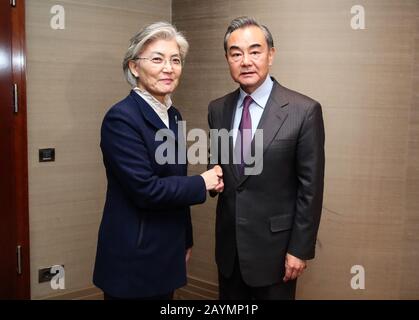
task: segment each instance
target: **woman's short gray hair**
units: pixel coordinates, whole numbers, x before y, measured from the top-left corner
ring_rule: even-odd
[[[226,33],[224,37],[224,49],[227,54],[227,42],[230,36],[235,30],[248,27],[251,26],[256,26],[260,28],[263,32],[268,45],[268,48],[273,48],[274,46],[272,34],[266,26],[261,24],[254,19],[255,18],[244,16],[233,19],[227,29]]]
[[[137,87],[137,78],[134,76],[129,68],[129,62],[135,59],[145,48],[150,43],[158,39],[163,39],[168,40],[175,39],[178,45],[182,61],[184,60],[188,51],[189,45],[184,35],[180,32],[171,24],[167,22],[157,22],[146,26],[131,38],[129,46],[122,64],[125,77],[129,84],[133,87]]]

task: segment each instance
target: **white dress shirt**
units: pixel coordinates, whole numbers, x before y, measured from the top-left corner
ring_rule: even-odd
[[[264,82],[250,95],[253,100],[249,107],[249,111],[251,116],[252,124],[252,138],[255,133],[259,123],[268,100],[273,87],[273,82],[270,76],[268,75]],[[235,146],[237,137],[237,133],[239,128],[243,110],[243,103],[244,99],[248,94],[240,88],[240,93],[236,108],[233,125],[233,142]]]

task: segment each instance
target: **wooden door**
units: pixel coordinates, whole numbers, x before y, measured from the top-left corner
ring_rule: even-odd
[[[27,146],[26,105],[25,59],[24,8],[24,0],[15,1],[1,0],[0,5],[0,299],[30,299],[29,238],[28,215],[28,179]]]

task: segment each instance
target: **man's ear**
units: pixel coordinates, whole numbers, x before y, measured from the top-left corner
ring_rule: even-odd
[[[139,74],[138,76],[138,71],[136,69],[137,66],[135,62],[133,61],[129,61],[128,66],[132,74],[137,78],[138,78]]]
[[[271,66],[273,64],[274,58],[276,51],[275,47],[273,47],[269,49],[268,60],[269,58],[269,66]]]

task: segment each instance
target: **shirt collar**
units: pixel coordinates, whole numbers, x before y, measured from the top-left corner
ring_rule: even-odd
[[[273,82],[270,76],[268,75],[263,83],[250,95],[255,103],[260,107],[264,109],[269,98],[273,86]],[[244,98],[248,95],[241,87],[240,89],[240,93],[238,101],[238,104],[237,104],[239,108],[243,106],[243,102]]]
[[[166,111],[172,106],[172,102],[169,94],[166,95],[164,100],[164,104],[162,103],[158,100],[152,95],[147,91],[138,87],[133,88],[133,90],[139,94],[140,94],[146,98],[148,102],[154,104],[152,105],[158,108]]]

